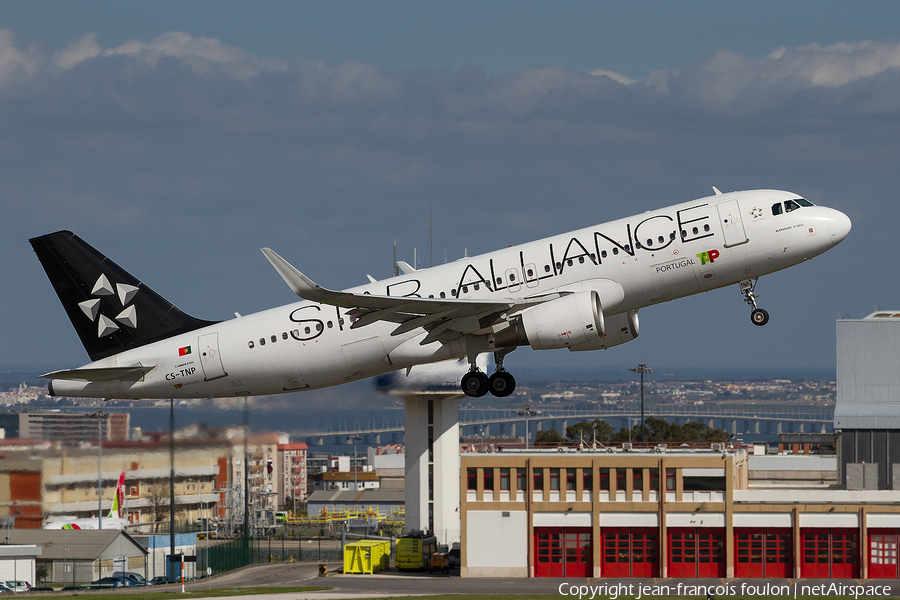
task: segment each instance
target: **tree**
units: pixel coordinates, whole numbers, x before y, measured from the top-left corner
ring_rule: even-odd
[[[670,423],[663,419],[648,417],[645,421],[645,434],[644,438],[647,442],[664,443],[697,443],[726,442],[730,437],[727,431],[720,429],[713,429],[700,422],[689,422],[684,425],[679,425],[675,423]],[[613,436],[613,441],[619,442],[636,441],[640,439],[640,424],[636,424],[631,430],[623,428]]]
[[[35,578],[42,583],[45,582],[48,574],[48,570],[46,561],[38,559],[35,563]]]
[[[169,517],[169,507],[170,501],[168,485],[157,483],[152,485],[145,487],[146,491],[145,497],[148,502],[148,509],[151,519],[154,524],[154,531],[158,533],[160,524]]]
[[[578,442],[583,440],[584,443],[592,443],[595,441],[602,443],[609,442],[615,433],[614,427],[605,421],[598,418],[591,422],[581,422],[566,428],[566,438],[571,441]]]
[[[554,429],[547,431],[538,431],[535,436],[535,444],[540,444],[546,446],[560,446],[564,440],[562,436]]]

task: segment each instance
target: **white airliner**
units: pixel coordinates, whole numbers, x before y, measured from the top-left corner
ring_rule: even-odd
[[[130,525],[129,520],[122,518],[124,506],[124,487],[125,473],[123,470],[119,477],[111,511],[105,518],[98,514],[97,518],[52,521],[43,526],[43,529],[89,530],[122,530]]]
[[[756,279],[815,257],[842,241],[852,228],[849,218],[838,210],[817,206],[791,192],[768,190],[722,193],[714,188],[716,195],[418,271],[401,262],[402,275],[339,292],[320,287],[270,249],[261,250],[292,290],[305,301],[222,322],[203,321],[186,315],[71,232],[63,231],[30,240],[93,363],[80,368],[49,373],[51,396],[115,398],[197,398],[271,394],[324,387],[452,358],[467,358],[471,369],[462,379],[462,389],[468,396],[508,396],[515,388],[515,378],[505,369],[503,358],[518,346],[577,351],[607,349],[638,337],[638,309],[728,285],[739,285],[755,325],[765,325],[769,313],[756,306]],[[477,356],[493,351],[496,368],[490,378],[477,365]]]

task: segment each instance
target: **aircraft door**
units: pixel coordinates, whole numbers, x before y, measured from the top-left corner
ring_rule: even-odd
[[[728,248],[748,242],[748,238],[745,231],[737,200],[735,199],[722,202],[717,205],[718,212],[724,235],[724,247]]]
[[[210,333],[199,337],[198,341],[198,345],[200,349],[200,361],[204,374],[205,381],[209,381],[224,377],[227,375],[224,369],[218,347],[218,333]]]

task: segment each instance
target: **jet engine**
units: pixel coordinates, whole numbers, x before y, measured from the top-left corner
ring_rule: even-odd
[[[601,339],[605,331],[604,319],[599,295],[594,291],[573,293],[539,305],[524,311],[518,319],[507,328],[493,335],[494,347],[503,347],[529,345],[536,350],[568,348],[580,345],[593,343]]]
[[[605,335],[596,340],[575,346],[569,347],[569,351],[585,351],[605,349],[628,342],[638,337],[639,333],[639,323],[637,310],[633,310],[608,317],[606,317],[606,331]]]

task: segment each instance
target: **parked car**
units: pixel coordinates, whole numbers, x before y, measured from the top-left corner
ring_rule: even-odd
[[[114,572],[112,576],[121,579],[126,580],[127,585],[138,586],[143,586],[152,585],[140,574],[132,572]]]
[[[89,586],[79,585],[71,585],[73,586],[68,586],[64,587],[61,591],[77,591],[90,590]]]
[[[52,587],[46,586],[32,586],[29,590],[30,592],[47,591],[54,591],[56,590]]]
[[[6,588],[10,591],[17,592],[21,592],[28,591],[31,587],[29,583],[25,581],[8,580],[4,582]]]
[[[91,583],[90,589],[100,589],[124,587],[128,585],[125,579],[114,577],[103,577]]]
[[[177,578],[168,576],[158,576],[151,579],[149,583],[152,585],[164,585],[178,583],[179,581]]]
[[[460,548],[453,548],[448,552],[449,566],[450,569],[461,569],[461,552]]]
[[[202,532],[208,529],[212,531],[216,530],[217,526],[217,521],[213,518],[199,517],[193,521],[193,526],[199,528]]]

